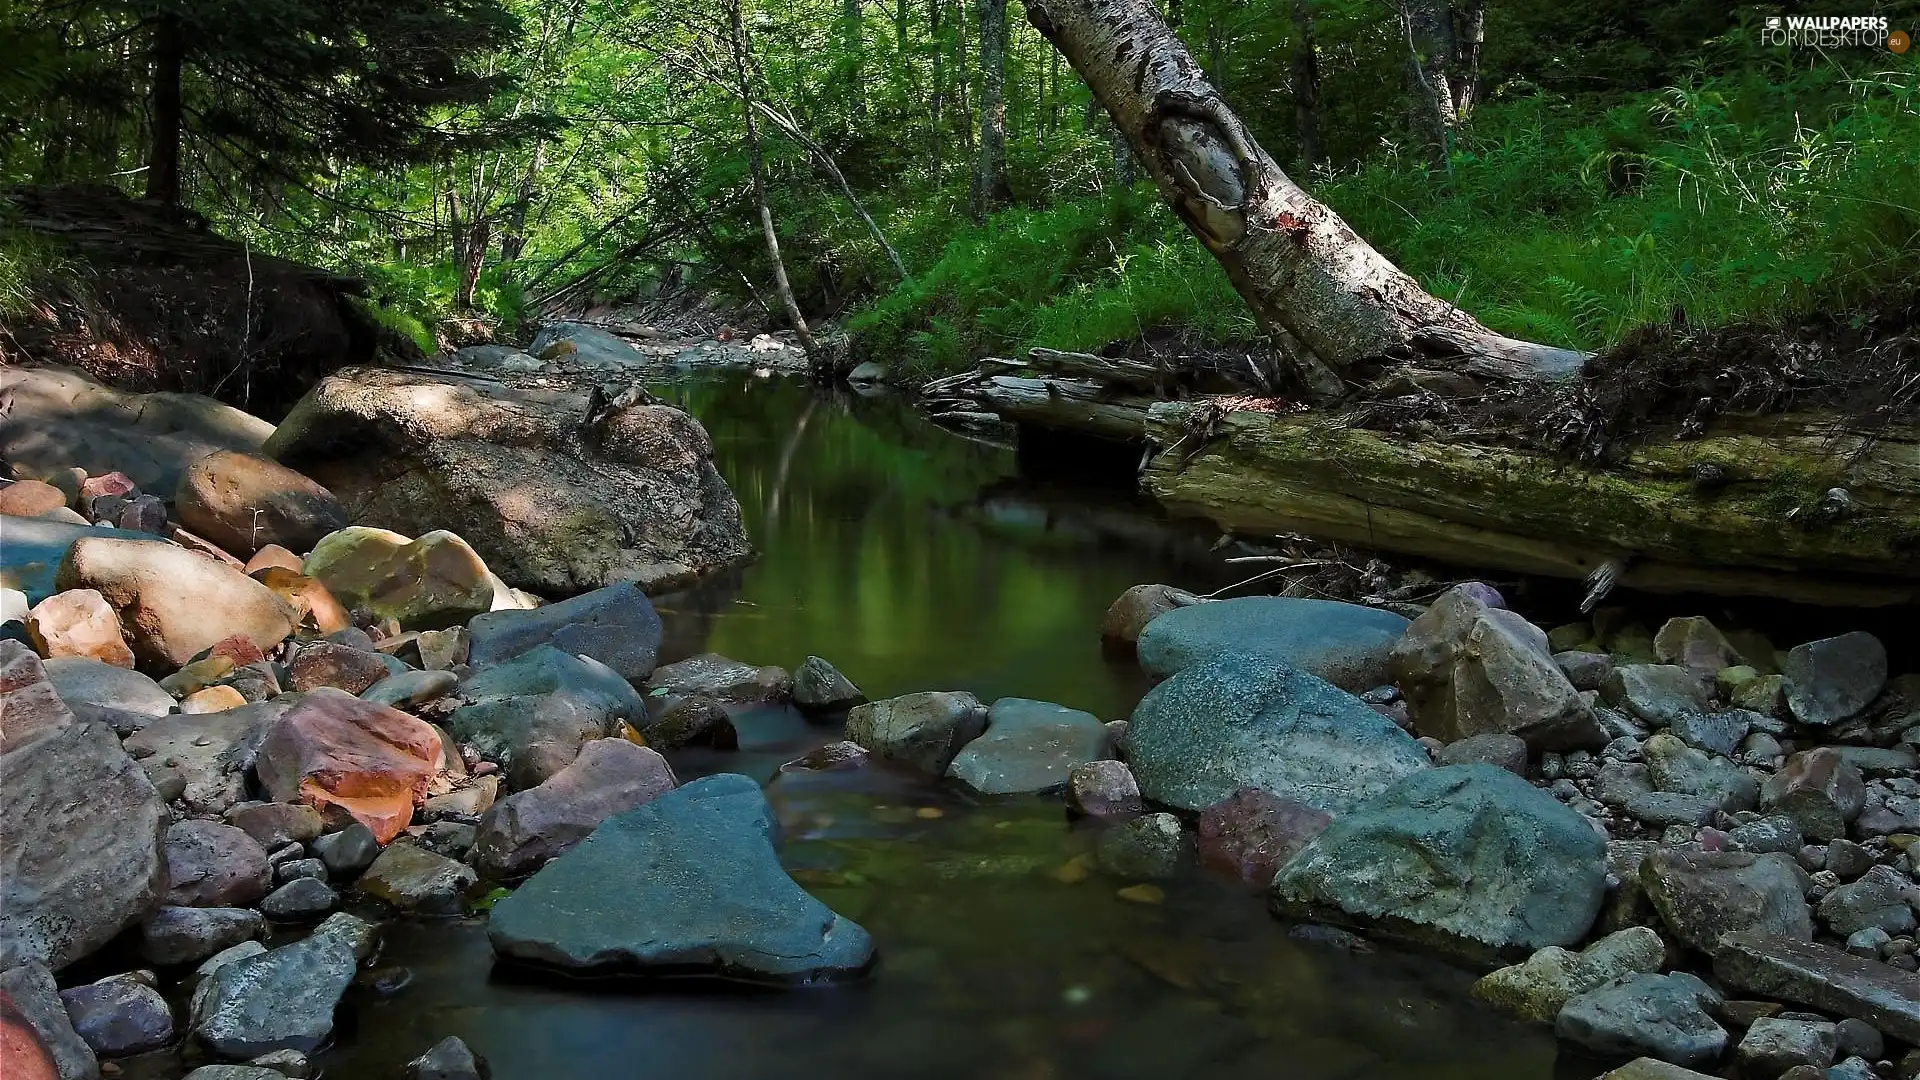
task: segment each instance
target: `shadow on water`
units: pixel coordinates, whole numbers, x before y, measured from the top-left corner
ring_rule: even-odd
[[[1388,950],[1360,955],[1290,939],[1257,896],[1193,874],[1166,884],[1162,903],[1130,903],[1116,893],[1125,883],[1083,873],[1090,832],[1070,826],[1057,800],[982,801],[900,770],[872,768],[851,773],[782,775],[767,788],[781,822],[781,858],[804,887],[875,934],[882,959],[867,981],[782,994],[670,982],[590,988],[493,973],[482,919],[394,924],[381,963],[411,968],[412,983],[388,998],[353,991],[339,1045],[320,1060],[330,1077],[397,1078],[404,1062],[451,1033],[490,1058],[496,1078],[882,1078],[1174,1080],[1181,1077],[1414,1078],[1490,1077],[1547,1080],[1557,1063],[1548,1034],[1501,1020],[1468,1002],[1469,972]],[[810,652],[827,656],[874,697],[938,688],[1051,699],[1108,717],[1125,716],[1146,686],[1134,668],[1103,657],[1094,631],[1105,608],[1126,585],[1162,579],[1203,586],[1208,540],[1162,524],[1125,493],[1022,480],[1011,452],[942,433],[896,402],[822,396],[800,383],[732,375],[658,388],[703,419],[762,556],[748,568],[660,602],[668,627],[667,660],[706,650],[792,668]],[[779,763],[839,734],[781,709],[739,715],[742,751],[672,754],[682,778],[726,769],[768,778]],[[1599,1070],[1561,1060],[1562,1073],[1589,1076]]]

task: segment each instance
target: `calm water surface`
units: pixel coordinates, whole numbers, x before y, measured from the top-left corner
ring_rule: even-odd
[[[882,959],[872,978],[860,984],[780,994],[685,983],[591,989],[494,975],[480,919],[393,925],[382,963],[411,969],[412,982],[386,997],[357,986],[344,1009],[340,1044],[320,1060],[329,1077],[397,1078],[405,1061],[454,1033],[490,1059],[495,1078],[884,1078],[1169,1080],[1182,1077],[1393,1078],[1593,1076],[1592,1064],[1560,1060],[1547,1033],[1506,1022],[1468,1002],[1470,973],[1387,949],[1365,955],[1291,939],[1256,896],[1195,875],[1167,884],[1162,903],[1134,903],[1116,894],[1125,883],[1083,873],[1088,832],[1070,827],[1058,802],[1030,799],[982,804],[921,777],[878,768],[857,773],[782,777],[768,788],[783,823],[782,858],[803,886],[874,933]],[[893,401],[822,396],[798,381],[729,375],[659,388],[704,420],[762,557],[751,566],[691,593],[661,599],[669,660],[707,650],[792,668],[813,652],[829,658],[875,698],[928,688],[1040,697],[1112,717],[1125,716],[1145,688],[1135,669],[1102,657],[1095,629],[1107,605],[1125,586],[1151,580],[1204,588],[1222,584],[1204,553],[1210,538],[1164,526],[1123,494],[1021,478],[1012,452],[942,433]],[[779,710],[740,716],[741,752],[674,755],[681,777],[726,769],[769,778],[778,764],[839,735]]]

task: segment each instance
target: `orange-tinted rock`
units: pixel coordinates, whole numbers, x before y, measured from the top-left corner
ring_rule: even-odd
[[[434,531],[412,540],[397,532],[355,525],[326,536],[306,558],[304,572],[320,580],[343,604],[355,609],[365,609],[377,617],[397,619],[405,629],[442,629],[463,623],[496,607],[496,581],[478,554],[460,537],[447,531]]]
[[[249,571],[250,575],[296,609],[298,624],[312,628],[323,635],[347,628],[351,623],[348,613],[322,583],[295,570],[274,564]]]
[[[325,812],[334,807],[367,826],[384,845],[408,826],[416,806],[423,802],[441,750],[441,739],[430,724],[393,709],[359,699],[339,689],[323,688],[304,694],[262,740],[255,768],[262,787],[273,801],[308,803]]]
[[[9,996],[0,991],[0,1076],[10,1080],[60,1080],[51,1054],[43,1044],[31,1025]]]
[[[183,699],[180,704],[180,711],[185,714],[200,714],[226,711],[247,704],[246,698],[234,687],[223,685],[205,687]]]
[[[136,658],[143,663],[172,670],[228,636],[241,633],[263,651],[277,645],[293,629],[292,609],[269,589],[241,573],[170,544],[88,537],[76,541],[63,560],[55,577],[59,589],[96,588],[116,610]]]
[[[357,695],[389,674],[388,668],[379,654],[323,640],[300,647],[289,667],[289,685],[293,691],[306,691],[322,687],[335,687]]]
[[[45,732],[72,724],[75,718],[47,677],[39,657],[22,643],[12,640],[0,640],[0,750],[14,748]]]
[[[38,516],[53,510],[66,508],[68,504],[67,496],[53,485],[36,480],[19,480],[0,488],[0,514],[27,517]]]
[[[251,640],[243,636],[236,635],[223,639],[212,647],[207,655],[224,657],[232,661],[236,668],[260,662],[266,658],[261,649],[254,645]]]
[[[44,657],[80,656],[127,668],[134,667],[134,655],[124,639],[118,615],[97,590],[76,589],[53,595],[34,607],[27,616],[26,628],[36,650]]]
[[[346,525],[346,514],[332,493],[315,481],[276,462],[226,449],[199,458],[182,476],[175,497],[176,511],[184,524],[229,551],[248,557],[270,543],[306,551],[324,536]]]
[[[292,552],[278,544],[268,544],[253,554],[246,563],[244,569],[250,576],[267,567],[281,567],[299,573],[302,569],[302,560]]]

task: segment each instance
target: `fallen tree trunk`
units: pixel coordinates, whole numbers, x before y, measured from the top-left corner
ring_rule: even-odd
[[[1309,395],[1324,399],[1340,396],[1348,384],[1389,363],[1450,370],[1503,381],[1577,373],[1586,357],[1578,352],[1509,339],[1489,330],[1454,305],[1429,294],[1288,178],[1207,81],[1200,67],[1147,0],[1025,0],[1030,22],[1060,50],[1109,113],[1178,215],[1221,264],[1262,328],[1287,343],[1294,372]]]

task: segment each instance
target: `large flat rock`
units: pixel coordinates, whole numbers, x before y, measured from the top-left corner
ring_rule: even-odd
[[[1739,990],[1865,1021],[1886,1034],[1912,1045],[1920,1045],[1920,975],[1851,955],[1825,945],[1776,934],[1750,931],[1723,935],[1714,951],[1714,973],[1719,980]]]
[[[586,840],[549,864],[492,909],[488,937],[498,957],[578,975],[708,974],[775,985],[857,977],[872,963],[875,948],[868,933],[803,891],[781,868],[772,844],[774,816],[758,785],[743,775],[721,774],[700,779],[605,821]]]
[[[1341,602],[1289,597],[1247,597],[1175,608],[1150,620],[1140,632],[1137,647],[1140,663],[1151,676],[1165,678],[1187,667],[1230,653],[1267,655],[1357,694],[1390,681],[1387,662],[1390,651],[1408,626],[1408,620],[1392,612]]]

